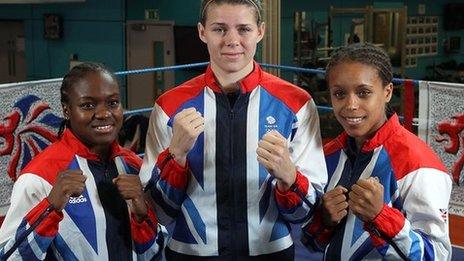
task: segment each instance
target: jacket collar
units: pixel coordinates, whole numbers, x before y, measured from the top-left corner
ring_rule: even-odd
[[[254,68],[252,72],[244,78],[238,82],[236,83],[240,85],[241,91],[243,93],[247,93],[252,91],[257,87],[260,82],[262,78],[262,70],[258,63],[254,61],[253,62]],[[207,69],[205,73],[205,78],[206,86],[210,87],[214,92],[222,92],[222,90],[214,75],[214,73],[212,70],[211,65],[208,65]]]
[[[385,141],[393,135],[402,127],[399,121],[399,119],[396,113],[395,113],[380,127],[372,138],[368,140],[367,139],[363,145],[362,150],[364,152],[366,152],[371,151],[385,143]]]
[[[399,121],[398,115],[395,113],[380,127],[372,138],[365,141],[362,148],[362,152],[367,152],[371,151],[380,146],[384,144],[386,140],[396,133],[402,127]],[[347,144],[349,137],[345,131],[339,135],[336,139],[337,144],[342,148],[347,149],[348,144]]]
[[[88,147],[87,147],[74,135],[70,129],[66,128],[61,137],[60,142],[64,143],[67,147],[77,155],[84,158],[91,160],[101,160],[98,155],[90,151]],[[123,148],[116,142],[118,141],[113,141],[110,148],[111,154],[110,159],[114,159],[117,156],[121,156],[125,154]]]

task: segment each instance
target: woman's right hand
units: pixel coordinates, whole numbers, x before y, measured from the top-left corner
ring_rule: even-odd
[[[322,215],[324,224],[331,227],[335,226],[347,215],[348,211],[348,204],[346,194],[348,190],[342,186],[337,186],[332,190],[326,193],[322,197]]]
[[[55,183],[53,187],[48,196],[48,200],[55,210],[60,211],[65,207],[68,202],[70,197],[78,197],[83,193],[85,186],[86,177],[81,170],[66,170],[58,173]]]
[[[174,117],[173,126],[173,134],[169,148],[169,152],[174,155],[174,159],[182,166],[185,166],[186,161],[186,157],[188,153],[193,147],[198,137],[204,130],[204,119],[201,114],[195,108],[191,107],[181,111]]]

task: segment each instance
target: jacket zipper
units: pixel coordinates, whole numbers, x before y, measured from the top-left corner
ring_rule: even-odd
[[[234,188],[235,184],[234,183],[234,175],[233,160],[234,156],[233,141],[233,129],[234,111],[232,107],[231,107],[229,102],[229,109],[230,107],[229,116],[230,127],[229,132],[229,139],[230,143],[229,145],[230,149],[229,160],[229,166],[231,171],[229,179],[230,181],[229,189],[230,193],[230,197],[232,201],[232,206],[231,210],[235,209],[236,206]],[[231,236],[230,240],[232,249],[231,249],[233,260],[237,259],[236,251],[237,253],[237,246],[233,237]],[[235,231],[236,231],[236,226],[235,211],[230,211],[231,221],[231,228],[232,228],[230,232]]]
[[[230,140],[229,147],[229,158],[230,176],[230,183],[229,187],[230,195],[229,195],[232,201],[232,208],[230,209],[231,225],[231,229],[230,233],[237,230],[236,222],[235,211],[231,211],[236,208],[235,195],[235,188],[234,190],[235,185],[234,178],[235,174],[233,161],[234,159],[234,146],[233,148],[234,141],[233,137],[234,123],[235,113],[234,109],[240,98],[240,94],[235,100],[233,105],[230,104],[229,98],[225,95],[226,99],[229,109],[229,142]],[[237,242],[234,237],[231,236],[230,241],[232,249],[231,250],[233,260],[238,260],[237,250],[239,250],[237,247]]]

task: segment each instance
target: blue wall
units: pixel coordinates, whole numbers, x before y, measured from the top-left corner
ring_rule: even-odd
[[[144,9],[157,9],[159,13],[160,20],[168,20],[175,21],[175,25],[196,25],[198,21],[199,12],[200,4],[201,0],[131,0],[127,0],[127,20],[144,20]]]
[[[105,64],[115,71],[125,69],[125,47],[124,24],[125,20],[124,1],[120,0],[88,0],[83,3],[48,4],[28,5],[0,5],[0,19],[5,20],[11,19],[16,20],[23,20],[25,24],[26,54],[27,64],[27,76],[29,80],[60,77],[68,71],[70,55],[76,54],[81,61],[97,61]],[[48,13],[59,14],[63,19],[63,38],[58,40],[48,40],[43,37],[44,26],[43,15]]]

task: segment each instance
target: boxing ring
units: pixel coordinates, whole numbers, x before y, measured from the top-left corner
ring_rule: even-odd
[[[440,156],[453,178],[453,190],[449,208],[450,218],[450,232],[453,244],[464,248],[464,235],[459,235],[457,231],[464,231],[464,102],[464,84],[421,81],[395,78],[393,82],[396,88],[400,87],[402,91],[402,111],[397,113],[402,115],[402,121],[405,127],[421,137]],[[0,84],[0,156],[0,225],[8,208],[12,187],[18,173],[30,160],[34,156],[56,139],[56,133],[62,118],[59,90],[62,78],[55,79],[7,84]],[[122,76],[203,67],[208,66],[208,62],[118,72],[114,75]],[[265,69],[275,69],[297,73],[314,74],[324,75],[324,70],[267,64],[260,64]],[[152,107],[126,111],[125,116],[149,113]],[[331,114],[332,107],[318,105],[319,114]],[[418,111],[414,111],[416,101],[419,105]],[[321,117],[321,126],[326,124]],[[419,90],[419,96],[414,95]]]

